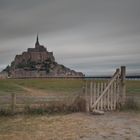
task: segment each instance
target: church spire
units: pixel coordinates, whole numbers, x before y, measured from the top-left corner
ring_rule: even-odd
[[[38,33],[37,36],[35,46],[39,46],[40,45],[39,42]]]

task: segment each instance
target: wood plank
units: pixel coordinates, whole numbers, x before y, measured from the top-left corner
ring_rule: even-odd
[[[98,102],[99,102],[102,97],[103,95],[104,97],[104,93],[105,95],[108,89],[112,84],[116,78],[119,74],[119,69],[117,69],[117,71],[115,73],[113,77],[106,88],[103,92],[98,98],[94,104],[93,103],[92,108],[94,108]]]
[[[110,86],[107,92],[107,109],[110,110]]]
[[[113,82],[110,88],[111,92],[110,90],[110,107],[112,111],[113,109]]]
[[[93,81],[91,81],[90,84],[90,109],[92,107],[93,99]]]
[[[105,94],[103,100],[103,108],[106,112],[107,108],[107,94]],[[104,91],[105,89],[107,84],[108,83],[104,82]]]
[[[117,100],[116,98],[117,102],[116,100],[117,108],[119,108],[120,100],[120,80],[118,75],[117,80],[117,98],[116,96]]]
[[[86,105],[86,112],[89,112],[89,106],[88,93],[88,81],[86,79],[85,84],[85,93]]]
[[[94,96],[93,101],[93,105],[95,103],[96,99],[96,82],[94,82],[93,89],[94,94],[93,94]]]
[[[114,92],[113,90],[114,94],[114,110],[116,110],[116,105],[117,95],[117,91],[116,87],[117,89],[116,83],[117,85],[116,81],[117,83],[117,79],[114,83]]]
[[[100,104],[100,109],[103,110],[103,99],[104,95],[101,99]],[[100,86],[100,92],[102,95],[103,89],[103,83],[101,81]]]
[[[98,81],[97,86],[97,100],[95,101],[97,101],[100,95],[100,83]],[[100,107],[98,102],[97,106],[97,110],[99,110],[99,106]]]
[[[94,110],[91,112],[91,114],[96,115],[104,115],[104,111]]]

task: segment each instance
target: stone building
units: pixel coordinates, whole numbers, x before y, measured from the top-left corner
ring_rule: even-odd
[[[81,77],[85,76],[80,72],[77,72],[68,68],[63,65],[58,64],[55,60],[55,57],[53,56],[53,52],[49,52],[43,45],[40,45],[38,35],[37,36],[35,46],[34,48],[28,48],[27,51],[26,51],[19,55],[16,55],[14,60],[8,68],[4,69],[4,72],[7,72],[10,77],[13,78],[22,78],[45,77],[66,77],[70,76],[75,77]]]

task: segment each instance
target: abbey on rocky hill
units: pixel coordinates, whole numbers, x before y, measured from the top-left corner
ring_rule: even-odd
[[[11,64],[11,65],[6,67],[3,71],[4,73],[6,72],[10,78],[25,78],[42,77],[82,77],[84,76],[83,73],[79,72],[77,72],[68,68],[63,65],[61,65],[56,62],[52,52],[47,51],[47,49],[42,45],[40,45],[38,37],[38,34],[35,45],[35,48],[28,48],[26,52],[24,52],[20,55],[16,55],[14,60]]]

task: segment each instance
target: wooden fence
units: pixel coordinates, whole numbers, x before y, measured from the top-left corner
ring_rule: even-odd
[[[109,81],[105,80],[100,81],[90,80],[86,80],[85,83],[85,88],[86,104],[86,108],[88,112],[90,111],[99,110],[104,111],[108,111],[115,110],[125,103],[126,94],[125,93],[125,79],[126,69],[123,65],[121,68],[122,69],[116,69],[116,71],[112,77]]]
[[[14,113],[23,112],[27,106],[28,107],[38,108],[41,107],[47,107],[49,104],[54,103],[55,106],[57,103],[61,105],[61,103],[63,104],[67,103],[65,104],[69,104],[71,103],[75,100],[77,96],[80,96],[80,93],[79,94],[78,92],[73,95],[44,95],[36,96],[32,95],[28,95],[13,93],[8,93],[10,94],[3,96],[5,95],[0,96],[0,101],[3,101],[0,104],[0,111],[2,110],[6,110],[11,111],[14,115]],[[83,91],[79,91],[81,92]]]
[[[80,96],[78,95],[83,96],[83,90],[84,92],[85,90],[86,102],[86,109],[89,113],[89,111],[97,110],[106,111],[115,110],[119,107],[125,103],[125,97],[126,99],[125,90],[125,75],[126,71],[124,66],[123,65],[120,69],[116,69],[116,71],[110,80],[83,80],[85,81],[85,85],[84,90],[81,88],[77,93],[73,95],[69,95],[65,96],[66,95],[59,96],[55,95],[57,96],[44,96],[38,97],[40,96],[34,97],[34,96],[22,95],[14,93],[12,93],[9,95],[2,96],[1,98],[4,98],[0,101],[2,101],[1,105],[5,107],[6,106],[10,106],[13,113],[18,109],[18,108],[23,107],[26,105],[35,104],[35,105],[40,104],[44,104],[48,103],[52,101],[61,101],[69,99],[73,99],[75,95],[75,97]]]

